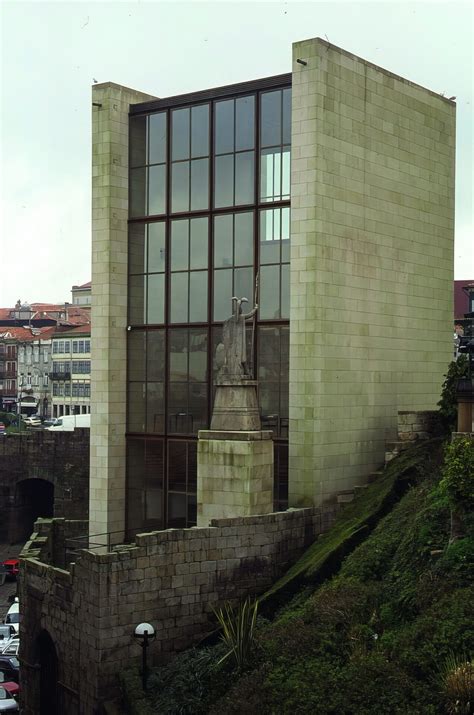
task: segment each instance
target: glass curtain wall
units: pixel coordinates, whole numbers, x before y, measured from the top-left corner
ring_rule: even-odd
[[[214,354],[222,332],[222,321],[231,314],[231,296],[247,297],[251,305],[257,294],[259,309],[254,350],[251,346],[252,332],[248,333],[249,349],[259,383],[259,399],[263,427],[275,431],[275,508],[287,507],[289,330],[290,150],[291,87],[262,85],[232,96],[212,97],[213,93],[200,93],[200,101],[157,101],[148,113],[139,114],[139,105],[130,115],[129,285],[128,308],[127,528],[130,536],[142,529],[190,526],[196,523],[196,460],[198,431],[210,425],[213,398]]]

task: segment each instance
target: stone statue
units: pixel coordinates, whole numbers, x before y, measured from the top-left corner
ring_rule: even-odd
[[[232,316],[225,321],[223,325],[223,342],[218,347],[216,353],[216,362],[219,367],[218,380],[224,380],[229,378],[236,379],[252,379],[247,362],[246,327],[246,321],[254,317],[258,309],[258,303],[249,313],[243,313],[243,304],[248,303],[248,299],[244,297],[242,298],[232,297]]]

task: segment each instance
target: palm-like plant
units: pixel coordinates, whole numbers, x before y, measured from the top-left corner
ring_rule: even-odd
[[[224,656],[220,659],[217,665],[221,664],[230,658],[233,658],[238,670],[242,671],[248,663],[254,646],[255,630],[258,608],[258,600],[248,597],[245,601],[241,603],[234,609],[229,602],[224,603],[222,607],[217,609],[213,609],[221,629],[221,640],[227,646],[227,651]]]
[[[442,684],[447,706],[447,712],[453,715],[472,715],[474,712],[474,662],[472,659],[451,655],[446,660],[442,675]]]

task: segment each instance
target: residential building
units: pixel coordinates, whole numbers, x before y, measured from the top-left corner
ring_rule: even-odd
[[[78,306],[84,309],[91,309],[91,281],[89,281],[84,284],[72,286],[72,301],[73,305]]]
[[[52,385],[52,417],[60,417],[64,415],[85,414],[90,413],[90,388],[91,354],[90,325],[85,325],[55,333],[52,342],[52,366],[50,374],[50,378]]]
[[[317,38],[293,45],[293,73],[160,100],[108,82],[93,86],[93,332],[90,533],[113,532],[117,540],[143,529],[194,524],[198,430],[210,426],[215,350],[234,294],[253,302],[257,275],[259,308],[251,363],[260,382],[259,397],[263,424],[273,429],[275,438],[275,507],[319,504],[359,482],[383,462],[385,439],[395,438],[397,410],[435,409],[445,369],[452,355],[452,283],[453,279],[455,104],[451,101]],[[428,345],[418,335],[429,333]]]
[[[0,410],[10,412],[16,412],[17,394],[17,346],[16,339],[10,329],[0,328]]]
[[[54,326],[44,328],[13,328],[17,342],[18,387],[17,410],[24,415],[38,414],[46,418],[51,415],[51,407],[49,374],[51,367],[51,353],[52,337],[55,330]]]

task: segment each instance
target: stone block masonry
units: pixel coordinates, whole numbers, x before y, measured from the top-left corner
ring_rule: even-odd
[[[385,441],[397,439],[397,411],[435,410],[446,369],[452,357],[452,302],[454,214],[455,103],[317,38],[293,45],[291,211],[291,268],[289,426],[289,502],[292,507],[316,504],[336,493],[349,489],[384,462]]]
[[[88,714],[99,711],[103,702],[117,696],[117,674],[139,658],[140,650],[133,638],[134,626],[143,621],[153,623],[158,636],[149,649],[154,662],[166,660],[172,653],[189,647],[214,628],[212,608],[227,600],[236,602],[250,594],[256,595],[266,590],[322,531],[330,527],[338,507],[322,508],[314,508],[240,518],[213,520],[208,528],[175,529],[138,535],[134,544],[115,547],[111,553],[78,552],[75,562],[66,570],[40,562],[48,539],[46,522],[38,525],[39,547],[32,540],[23,554],[20,583],[20,601],[23,605],[20,657],[24,663],[35,664],[37,636],[45,629],[54,641],[60,665],[59,677],[62,712]],[[36,669],[25,667],[22,685],[24,715],[37,714],[39,674]],[[68,532],[67,521],[59,531],[62,540]],[[55,554],[54,543],[48,542],[48,553]]]

